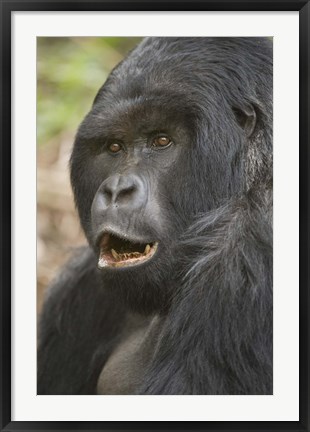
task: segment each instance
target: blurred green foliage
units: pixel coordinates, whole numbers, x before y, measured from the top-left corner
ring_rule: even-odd
[[[38,37],[37,42],[37,137],[39,145],[43,145],[60,133],[65,132],[74,133],[85,115],[89,110],[97,92],[106,79],[111,70],[124,56],[130,50],[139,42],[142,38],[110,37]]]

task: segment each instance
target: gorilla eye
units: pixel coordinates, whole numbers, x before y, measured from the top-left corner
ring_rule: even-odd
[[[113,153],[116,153],[120,151],[121,149],[121,145],[117,143],[113,143],[108,146],[108,150]]]
[[[171,139],[169,137],[162,135],[155,138],[152,143],[153,146],[159,148],[164,148],[170,146],[172,143]]]

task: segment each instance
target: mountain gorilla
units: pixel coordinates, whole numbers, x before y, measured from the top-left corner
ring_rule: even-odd
[[[266,38],[155,38],[146,39],[115,68],[97,95],[91,110],[79,128],[71,157],[71,180],[80,220],[90,245],[77,253],[48,291],[39,325],[38,394],[201,394],[224,395],[272,394],[272,42]]]

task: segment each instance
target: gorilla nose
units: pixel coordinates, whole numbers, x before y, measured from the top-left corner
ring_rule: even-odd
[[[110,207],[129,210],[134,210],[143,206],[146,200],[146,193],[144,185],[137,175],[118,175],[118,174],[110,177],[103,182],[98,191],[97,196],[97,203],[102,211],[106,210]]]

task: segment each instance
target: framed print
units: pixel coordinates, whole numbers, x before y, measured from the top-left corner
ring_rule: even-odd
[[[1,430],[309,430],[308,245],[309,36],[309,1],[241,2],[207,1],[190,3],[1,1],[2,57],[2,93],[1,296]]]

